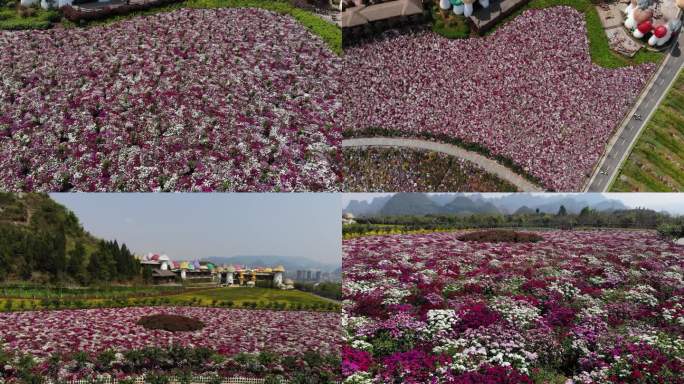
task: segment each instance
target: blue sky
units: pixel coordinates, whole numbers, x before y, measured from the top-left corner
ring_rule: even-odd
[[[139,254],[150,252],[167,253],[172,259],[197,258],[213,256],[256,255],[272,255],[305,257],[327,263],[341,264],[341,195],[328,193],[278,193],[270,194],[248,193],[215,194],[205,193],[167,194],[139,193],[107,194],[97,193],[69,193],[65,194],[49,194],[53,199],[75,212],[85,229],[97,237],[125,242],[130,249]]]
[[[679,215],[684,214],[684,193],[603,193],[607,198],[620,200],[626,205],[630,207],[645,207],[660,211],[663,210]],[[374,197],[389,195],[389,193],[349,193],[343,194],[342,201],[343,207],[346,207],[351,200],[370,200]],[[507,195],[506,193],[487,193],[484,195],[495,196]],[[561,195],[579,195],[577,194],[567,193]],[[548,193],[543,194],[548,196]]]

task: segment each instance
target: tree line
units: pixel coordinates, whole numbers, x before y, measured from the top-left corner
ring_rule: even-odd
[[[562,205],[556,213],[545,213],[538,210],[530,212],[507,214],[435,215],[407,216],[382,216],[358,218],[355,224],[343,226],[343,233],[346,237],[371,233],[394,232],[405,232],[425,230],[483,228],[542,228],[571,229],[579,227],[653,229],[657,229],[664,235],[671,237],[684,236],[684,217],[674,217],[667,213],[642,208],[610,211],[599,211],[586,206],[578,213],[571,213]]]
[[[0,281],[8,279],[31,280],[44,280],[51,283],[74,282],[84,285],[117,281],[128,281],[137,277],[141,271],[139,262],[124,244],[120,245],[115,241],[100,240],[93,245],[81,238],[72,239],[74,246],[67,250],[67,238],[64,228],[53,230],[29,230],[23,227],[11,225],[0,225]],[[86,243],[90,244],[91,252],[86,250]]]

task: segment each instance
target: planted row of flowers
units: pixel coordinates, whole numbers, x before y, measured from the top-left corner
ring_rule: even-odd
[[[339,313],[253,310],[188,307],[142,307],[138,308],[122,308],[0,313],[0,322],[3,326],[2,333],[6,350],[31,354],[40,358],[45,358],[55,353],[72,353],[78,351],[97,353],[109,350],[123,351],[153,346],[162,347],[174,345],[211,348],[220,354],[228,356],[243,352],[271,351],[285,355],[296,355],[302,351],[309,350],[330,354],[337,352],[340,345],[340,317]],[[150,330],[136,324],[141,317],[154,314],[174,314],[201,320],[207,325],[199,331],[176,333],[159,330]]]
[[[650,231],[596,230],[537,232],[544,239],[535,243],[487,243],[458,241],[459,232],[361,237],[343,241],[345,311],[343,319],[345,343],[342,369],[348,383],[400,382],[405,383],[684,383],[684,247],[675,245]]]
[[[120,384],[131,384],[139,382],[142,377],[145,383],[164,384],[171,382],[178,383],[196,383],[199,376],[206,382],[220,384],[227,378],[264,378],[264,384],[303,383],[322,384],[335,382],[340,376],[340,365],[339,354],[325,354],[314,351],[308,351],[295,355],[286,356],[268,351],[256,353],[242,353],[230,356],[222,355],[211,349],[202,347],[185,347],[177,345],[165,347],[148,347],[140,349],[122,351],[108,350],[98,353],[90,353],[82,351],[61,354],[55,353],[44,359],[25,353],[4,352],[0,347],[0,381],[9,383],[20,382],[28,382],[41,383],[45,382],[64,383],[76,380],[98,383],[109,383],[115,381]]]
[[[362,135],[367,131],[381,128],[409,136],[424,136],[475,144],[496,156],[508,159],[527,173],[540,180],[547,189],[570,191],[580,189],[603,152],[607,141],[656,67],[652,64],[616,69],[601,68],[591,63],[583,15],[572,8],[564,6],[538,10],[528,10],[488,37],[450,40],[427,31],[387,38],[347,49],[343,67],[345,83],[341,100],[352,107],[345,110],[343,122],[350,135]]]
[[[399,191],[406,192],[467,191],[471,192],[480,191],[492,192],[497,191],[516,191],[515,186],[493,175],[471,162],[452,156],[435,152],[402,148],[344,148],[343,152],[344,158],[344,192],[368,192]]]
[[[341,137],[334,118],[340,108],[337,74],[342,63],[324,42],[291,17],[259,9],[233,9],[185,9],[84,29],[56,29],[44,31],[0,32],[0,162],[0,185],[6,190],[59,190],[188,191],[233,190],[238,191],[337,190],[340,182],[339,146]]]

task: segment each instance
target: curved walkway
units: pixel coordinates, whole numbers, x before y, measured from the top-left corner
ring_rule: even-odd
[[[486,171],[495,175],[509,182],[514,185],[521,191],[528,192],[533,191],[542,193],[543,189],[536,185],[497,162],[475,152],[466,150],[454,145],[441,143],[418,139],[394,138],[373,137],[371,138],[353,138],[343,140],[342,147],[398,147],[428,150],[438,152],[457,157],[467,160],[476,164]]]

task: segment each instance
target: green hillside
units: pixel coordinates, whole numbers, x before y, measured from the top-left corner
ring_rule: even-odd
[[[655,192],[684,191],[684,71],[679,74],[678,78],[651,118],[611,187],[611,191],[618,192],[632,192],[651,191]]]
[[[84,230],[75,214],[53,200],[46,194],[29,193],[23,194],[0,193],[0,281],[30,281],[38,283],[104,283],[114,281],[127,281],[139,276],[139,265],[125,245],[97,239]]]

